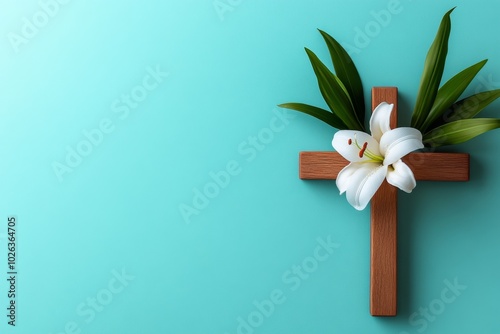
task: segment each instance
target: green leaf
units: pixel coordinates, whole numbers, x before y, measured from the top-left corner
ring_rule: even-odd
[[[305,104],[299,103],[286,103],[278,105],[280,107],[295,110],[312,116],[326,123],[335,128],[342,130],[349,128],[343,123],[344,122],[333,113],[323,109]]]
[[[445,124],[434,129],[427,133],[423,137],[423,141],[425,145],[433,147],[448,145],[453,145],[465,142],[473,138],[486,132],[500,127],[500,119],[490,118],[478,118],[474,119],[468,119],[460,120]]]
[[[311,50],[305,48],[317,78],[319,87],[322,95],[332,112],[338,116],[349,129],[354,130],[359,130],[364,131],[364,127],[358,120],[354,111],[352,103],[345,87],[341,81],[327,68]]]
[[[478,93],[466,98],[453,104],[433,126],[436,127],[446,123],[463,119],[469,119],[475,116],[498,98],[500,97],[500,89],[489,91]]]
[[[448,49],[448,41],[451,29],[451,24],[450,15],[454,8],[445,14],[442,20],[436,36],[429,50],[424,64],[424,68],[421,80],[416,102],[411,121],[411,126],[420,130],[435,100],[443,73]]]
[[[353,104],[357,117],[362,125],[364,124],[365,116],[365,105],[363,88],[361,78],[353,61],[344,48],[332,37],[327,33],[319,29],[318,30],[322,35],[328,47],[332,60],[336,74],[340,80],[345,86]]]
[[[449,109],[451,105],[455,102],[469,85],[474,78],[486,63],[488,60],[484,60],[460,72],[443,85],[438,91],[433,105],[426,119],[421,128],[422,133],[423,132]]]

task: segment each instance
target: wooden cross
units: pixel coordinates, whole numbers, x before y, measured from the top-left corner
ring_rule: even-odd
[[[397,312],[397,189],[385,181],[371,200],[371,244],[370,277],[370,313],[374,316],[395,316]],[[417,181],[469,181],[469,154],[455,153],[411,153],[402,159],[412,170]],[[299,178],[304,179],[336,179],[338,174],[349,162],[336,152],[300,152],[299,161]],[[396,87],[374,87],[372,91],[372,110],[382,102],[393,103],[394,107],[391,118],[391,128],[395,128],[397,124],[397,106],[398,92]]]

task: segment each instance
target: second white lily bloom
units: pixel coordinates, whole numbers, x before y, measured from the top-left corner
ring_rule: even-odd
[[[422,135],[420,131],[412,127],[390,128],[390,117],[394,106],[383,101],[373,112],[370,121],[371,136],[365,132],[349,130],[340,130],[334,135],[332,144],[336,151],[351,163],[338,174],[336,183],[342,195],[345,191],[348,202],[357,210],[363,210],[367,205],[385,179],[392,185],[408,193],[415,189],[416,183],[412,170],[400,159],[411,152],[423,148]]]

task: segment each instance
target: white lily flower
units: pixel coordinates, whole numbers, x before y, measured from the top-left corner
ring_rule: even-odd
[[[392,185],[408,193],[416,187],[416,181],[412,171],[401,159],[410,152],[423,148],[422,135],[420,131],[412,127],[390,128],[390,118],[394,105],[383,102],[373,111],[370,121],[371,136],[365,132],[349,130],[340,130],[333,137],[332,144],[336,151],[350,162],[338,175],[336,183],[342,195],[345,191],[348,202],[357,210],[363,210],[367,205],[385,179]]]

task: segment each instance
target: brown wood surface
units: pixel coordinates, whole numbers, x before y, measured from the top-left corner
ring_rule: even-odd
[[[417,181],[469,181],[470,159],[469,154],[463,153],[411,153],[402,159],[412,170]],[[336,179],[338,174],[349,162],[337,153],[338,152],[300,152],[299,157],[299,177],[302,179]]]
[[[371,231],[370,284],[370,313],[374,316],[395,316],[397,312],[397,189],[384,181],[371,201]],[[382,102],[393,103],[394,107],[391,117],[391,128],[397,127],[397,113],[398,91],[396,87],[390,87],[384,88],[376,87],[372,89],[372,110]]]

